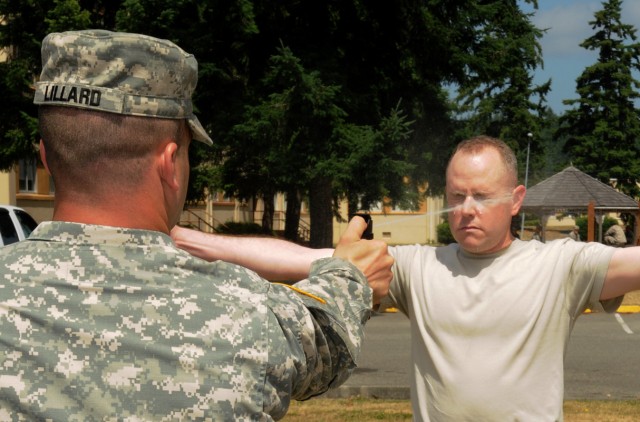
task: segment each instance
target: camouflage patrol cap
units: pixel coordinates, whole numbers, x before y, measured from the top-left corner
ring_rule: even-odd
[[[34,104],[46,105],[69,106],[128,115],[175,119],[187,119],[194,139],[211,145],[212,141],[193,112],[191,97],[197,83],[197,62],[193,55],[187,53],[172,42],[144,35],[97,30],[85,30],[48,34],[42,42],[42,72],[36,88]]]

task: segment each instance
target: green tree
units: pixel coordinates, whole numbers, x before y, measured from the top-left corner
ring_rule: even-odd
[[[54,7],[49,11],[45,17],[45,24],[46,22],[48,32],[56,32],[67,31],[71,29],[84,29],[91,25],[90,12],[81,8],[81,7],[77,0],[54,0]]]
[[[388,115],[384,116],[377,127],[351,125],[344,128],[339,139],[343,147],[339,151],[343,163],[341,167],[349,170],[335,174],[335,179],[340,186],[341,194],[347,199],[349,215],[361,210],[369,210],[384,200],[390,205],[406,209],[417,209],[420,200],[418,186],[413,183],[408,183],[407,175],[411,174],[415,166],[409,156],[412,138],[412,124],[398,104]],[[376,171],[371,172],[374,166]]]
[[[543,145],[544,154],[539,167],[530,175],[530,186],[539,182],[566,168],[570,161],[567,155],[564,151],[564,145],[567,140],[563,137],[556,137],[555,134],[559,127],[559,121],[560,117],[549,108],[543,116],[543,122],[541,130],[539,134],[540,139]]]
[[[519,83],[515,94],[506,95],[503,103],[516,104],[509,109],[513,127],[529,130],[518,111],[530,80],[525,78],[519,58],[531,57],[531,45],[516,46],[530,41],[528,17],[518,12],[515,0],[497,2],[452,0],[389,2],[330,1],[316,2],[249,0],[220,1],[214,0],[68,0],[35,2],[0,0],[0,14],[8,19],[5,28],[15,39],[3,38],[1,44],[19,46],[29,62],[21,77],[10,79],[17,88],[11,116],[3,117],[3,129],[17,128],[29,147],[36,141],[35,126],[19,123],[18,109],[35,121],[31,87],[39,69],[39,42],[49,29],[77,29],[88,26],[144,33],[174,41],[198,57],[200,78],[194,104],[202,123],[212,132],[216,147],[208,149],[196,144],[193,149],[190,199],[201,197],[206,188],[216,189],[221,186],[250,196],[249,187],[225,177],[220,164],[230,160],[229,151],[241,147],[261,129],[265,148],[247,148],[245,180],[254,180],[267,166],[259,160],[270,160],[278,174],[272,185],[286,192],[292,203],[306,196],[311,201],[312,223],[325,247],[328,241],[335,198],[348,197],[351,207],[367,207],[387,196],[394,204],[415,205],[419,188],[427,185],[429,193],[443,190],[446,159],[457,140],[453,134],[459,122],[453,122],[446,84],[455,84],[471,95],[498,78],[504,86]],[[281,73],[281,84],[266,79],[281,46],[286,46],[299,63],[298,77]],[[288,172],[284,177],[268,151],[280,153],[290,143],[304,160],[286,161]],[[0,148],[4,152],[19,144],[19,137],[12,134]],[[528,69],[536,63],[528,60],[523,68]],[[282,110],[274,107],[280,102],[288,106]],[[253,183],[264,192],[266,186]]]
[[[263,227],[270,227],[270,206],[276,191],[287,192],[287,207],[286,236],[295,240],[299,218],[300,200],[303,194],[309,198],[311,218],[311,245],[320,246],[332,243],[332,207],[334,198],[346,196],[349,192],[364,193],[367,208],[384,196],[405,198],[404,187],[393,181],[400,181],[409,169],[406,163],[406,151],[403,147],[409,137],[408,122],[396,109],[389,118],[383,119],[380,129],[345,122],[346,114],[338,104],[339,87],[325,84],[318,71],[308,72],[289,48],[283,47],[271,59],[271,67],[263,82],[265,92],[271,92],[265,100],[255,106],[247,106],[244,121],[232,129],[229,143],[223,153],[223,181],[227,191],[243,198],[259,196],[264,200],[267,219],[263,221]],[[372,160],[376,164],[377,172],[367,176]]]
[[[526,132],[534,125],[523,122],[532,105],[519,99],[543,92],[525,89],[532,83],[520,69],[530,70],[537,64],[536,33],[525,14],[519,13],[515,2],[508,2],[510,7],[496,7],[506,2],[458,1],[442,1],[426,3],[420,1],[369,3],[336,1],[305,4],[294,2],[279,3],[277,8],[259,1],[254,3],[255,20],[260,35],[248,43],[253,64],[258,71],[250,73],[245,93],[247,104],[259,104],[270,92],[262,92],[252,81],[259,72],[261,59],[278,45],[286,44],[309,72],[317,71],[326,85],[340,87],[340,97],[335,104],[347,113],[338,133],[332,130],[322,142],[328,144],[325,151],[339,151],[332,163],[343,162],[342,172],[352,183],[343,183],[339,175],[325,172],[307,192],[323,196],[324,200],[311,205],[311,211],[320,213],[324,228],[330,227],[331,215],[328,209],[328,198],[347,194],[352,209],[357,203],[364,205],[393,192],[404,192],[405,196],[396,193],[394,201],[411,204],[418,187],[428,182],[428,192],[440,192],[444,184],[443,173],[449,152],[454,145],[449,105],[443,83],[456,83],[470,91],[501,76],[504,87],[519,85],[513,92],[506,89],[504,103],[511,103],[504,125]],[[412,123],[410,132],[405,124],[401,130],[411,135],[402,138],[398,149],[382,146],[382,154],[391,154],[390,162],[404,160],[406,175],[394,174],[381,184],[371,180],[381,171],[380,151],[370,145],[383,145],[377,132],[391,111]],[[352,155],[340,149],[341,144],[360,144],[360,166],[348,165],[358,153]],[[515,39],[508,51],[499,41]],[[361,151],[374,151],[379,155],[363,156]],[[413,186],[395,189],[408,180]],[[510,20],[502,18],[503,12],[509,12]],[[402,109],[395,107],[401,99]],[[530,44],[519,46],[525,40]]]
[[[0,110],[0,170],[10,170],[20,159],[35,157],[39,138],[37,127],[37,109],[32,103],[35,86],[41,67],[40,42],[48,32],[82,29],[90,27],[103,27],[98,23],[108,21],[113,6],[119,5],[120,1],[102,2],[104,1],[82,2],[88,9],[81,8],[79,0],[0,0],[0,15],[3,19],[3,23],[0,27],[0,46],[7,54],[6,61],[0,62],[0,82],[4,94],[3,106]],[[99,21],[92,20],[99,17]]]
[[[636,42],[636,30],[630,25],[621,23],[621,0],[609,0],[603,3],[603,9],[595,13],[595,19],[589,23],[596,32],[580,44],[585,49],[598,52],[598,59],[596,63],[586,68],[577,79],[576,88],[579,98],[563,101],[570,106],[575,106],[561,117],[561,126],[557,135],[566,137],[565,149],[576,167],[606,183],[615,177],[621,190],[632,196],[638,196],[637,177],[640,170],[640,157],[639,150],[640,128],[639,111],[635,105],[638,95],[639,82],[633,76],[632,72],[640,69],[640,44]]]
[[[223,180],[227,190],[238,196],[246,198],[258,195],[264,200],[265,208],[264,228],[271,225],[273,198],[277,191],[288,192],[288,207],[301,207],[298,193],[302,189],[309,194],[309,202],[317,205],[311,207],[312,233],[312,244],[326,242],[326,238],[318,242],[317,237],[332,236],[332,230],[325,234],[321,228],[312,229],[315,213],[327,209],[331,210],[331,190],[326,198],[324,190],[308,188],[310,184],[318,184],[318,180],[331,179],[329,174],[336,163],[326,161],[331,155],[331,140],[335,127],[339,126],[345,113],[336,103],[339,88],[325,84],[317,71],[308,73],[289,48],[284,47],[270,59],[270,68],[263,81],[263,91],[269,95],[254,106],[247,106],[243,121],[233,127],[228,138],[221,140],[224,171]],[[294,224],[297,230],[296,218],[286,224]],[[324,221],[316,216],[316,222]]]
[[[531,23],[530,16],[522,12],[515,1],[500,2],[479,2],[467,11],[465,21],[471,22],[470,29],[460,29],[470,37],[476,32],[479,36],[474,44],[473,58],[463,51],[460,56],[467,60],[467,77],[461,80],[458,99],[458,112],[466,117],[459,136],[464,138],[477,134],[485,134],[503,139],[514,149],[521,163],[520,175],[524,180],[526,153],[530,146],[532,171],[541,167],[541,160],[534,157],[544,157],[544,149],[540,136],[543,117],[546,113],[545,98],[550,88],[551,80],[537,87],[533,83],[533,75],[536,68],[542,65],[542,53],[539,40],[544,32]]]
[[[36,107],[32,105],[34,87],[33,82],[40,66],[40,41],[46,30],[44,19],[47,2],[0,0],[0,16],[4,17],[6,24],[0,25],[0,44],[7,54],[6,61],[0,62],[0,73],[3,95],[3,106],[0,110],[0,170],[8,170],[22,158],[31,157],[36,153],[37,134]]]

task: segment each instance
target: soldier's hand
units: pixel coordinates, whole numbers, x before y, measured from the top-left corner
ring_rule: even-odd
[[[362,240],[361,237],[368,225],[363,218],[356,216],[350,222],[346,230],[342,236],[332,256],[341,258],[349,261],[357,267],[367,278],[369,284],[373,291],[373,304],[375,305],[380,303],[381,298],[387,295],[392,276],[391,267],[393,265],[394,259],[389,255],[387,244],[379,240]]]

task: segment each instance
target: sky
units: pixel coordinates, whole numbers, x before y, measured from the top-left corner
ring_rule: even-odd
[[[552,78],[551,92],[547,95],[547,103],[558,115],[567,109],[562,103],[562,99],[576,99],[576,79],[586,67],[595,63],[597,59],[597,53],[588,51],[580,47],[580,43],[595,33],[588,22],[594,20],[594,12],[604,9],[601,0],[538,0],[538,10],[534,10],[531,6],[520,0],[522,10],[533,13],[532,22],[539,28],[548,30],[541,40],[544,64],[544,68],[536,70],[534,77],[534,83],[541,84]],[[636,30],[636,35],[640,38],[640,0],[623,0],[621,20],[623,24],[633,25]],[[640,80],[640,74],[635,76]]]

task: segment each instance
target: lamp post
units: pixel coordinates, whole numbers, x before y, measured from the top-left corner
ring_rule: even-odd
[[[525,179],[524,183],[525,189],[528,188],[528,176],[529,166],[530,146],[531,140],[533,136],[534,135],[530,132],[527,133],[528,140],[527,149],[526,162],[525,175]],[[524,231],[525,215],[524,210],[521,214],[521,224],[520,237],[522,238]]]

